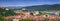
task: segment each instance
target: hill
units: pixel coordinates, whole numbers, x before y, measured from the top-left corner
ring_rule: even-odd
[[[14,12],[14,11],[10,9],[6,8],[0,8],[0,15],[3,16],[13,16],[17,14],[15,13]]]
[[[60,10],[60,4],[55,4],[53,5],[40,5],[32,6],[22,7],[27,9],[30,10]],[[22,8],[21,7],[21,9],[22,9]]]

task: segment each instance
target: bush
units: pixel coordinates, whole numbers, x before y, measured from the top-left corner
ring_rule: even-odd
[[[36,20],[28,19],[23,19],[21,20],[19,21],[34,21]]]

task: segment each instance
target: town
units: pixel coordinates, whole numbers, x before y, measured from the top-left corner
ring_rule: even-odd
[[[4,19],[7,21],[11,21],[11,20],[14,21],[19,21],[24,19],[28,19],[26,20],[30,19],[31,19],[31,21],[35,21],[33,20],[37,21],[41,21],[45,20],[49,21],[56,20],[54,21],[58,20],[56,21],[60,20],[60,10],[57,11],[57,10],[45,11],[40,11],[36,10],[28,11],[28,10],[24,8],[20,10],[14,10],[13,12],[17,14],[12,16],[11,15],[7,16],[9,15],[5,16],[7,15],[5,14]],[[0,11],[1,9],[9,11],[11,9],[0,7]],[[7,12],[1,11],[4,13],[5,13]],[[9,19],[10,19],[10,20],[9,20]],[[29,21],[30,21],[30,20],[29,20]]]
[[[60,0],[0,0],[0,21],[60,21]]]

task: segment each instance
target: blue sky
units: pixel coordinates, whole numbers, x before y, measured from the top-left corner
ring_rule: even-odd
[[[0,0],[0,6],[28,6],[35,5],[39,5],[50,4],[60,4],[60,0]]]

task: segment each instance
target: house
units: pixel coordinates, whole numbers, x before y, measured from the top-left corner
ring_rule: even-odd
[[[34,11],[32,12],[34,16],[35,15],[39,14],[39,11]]]
[[[21,16],[5,16],[7,17],[3,17],[8,21],[8,19],[13,19],[13,21],[16,21],[14,20],[19,21],[21,18]]]
[[[42,13],[52,15],[58,15],[58,17],[60,12],[58,11],[41,11]]]

